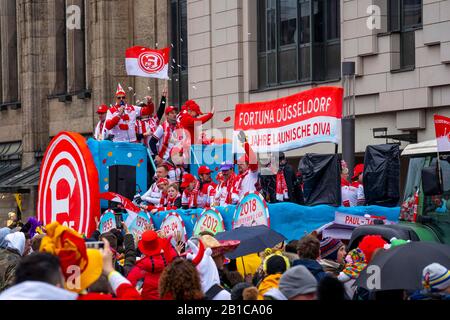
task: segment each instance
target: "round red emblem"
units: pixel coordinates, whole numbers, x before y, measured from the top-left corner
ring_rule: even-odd
[[[159,53],[155,52],[145,52],[141,54],[140,55],[138,59],[141,70],[147,73],[151,74],[160,72],[164,67],[165,66],[164,59],[163,55]]]
[[[50,143],[42,161],[38,191],[37,212],[38,220],[42,221],[45,225],[57,221],[89,237],[96,227],[94,217],[100,215],[99,185],[97,169],[89,149],[83,137],[77,133],[61,132]]]

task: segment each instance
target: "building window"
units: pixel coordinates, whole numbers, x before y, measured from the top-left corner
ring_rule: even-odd
[[[188,98],[189,85],[188,84],[188,64],[187,19],[187,0],[171,0],[170,33],[171,31],[171,60],[170,64],[171,76],[171,84],[170,88],[171,92],[171,104],[180,108]]]
[[[67,93],[67,44],[66,21],[66,1],[55,1],[55,9],[54,7],[55,14],[55,18],[54,22],[55,26],[55,42],[54,40],[55,48],[55,85],[53,90],[53,94],[58,95]]]
[[[415,30],[422,27],[422,0],[391,0],[389,3],[389,28],[391,32],[398,32],[400,35],[400,62],[399,69],[409,69],[415,67]]]
[[[17,104],[19,97],[19,76],[18,67],[19,63],[18,58],[17,23],[16,4],[16,0],[12,0],[6,1],[0,1],[0,26],[1,30],[0,35],[0,65],[0,82],[1,84],[0,99],[1,104],[6,105],[10,105]]]
[[[338,80],[340,75],[340,0],[258,0],[258,81],[260,89],[293,83],[300,83],[316,81]]]
[[[86,90],[87,85],[86,60],[86,5],[85,0],[66,0],[62,1],[55,1],[55,60],[56,80],[54,90],[54,95],[74,95]]]
[[[86,89],[86,31],[85,18],[86,14],[85,7],[85,0],[66,0],[67,15],[65,19],[70,19],[74,17],[79,20],[75,20],[80,27],[74,28],[67,28],[67,33],[66,37],[67,45],[67,78],[68,76],[67,85],[67,92],[70,94],[78,94]],[[75,14],[79,14],[79,16],[72,16]],[[72,9],[70,8],[76,8],[76,10]]]

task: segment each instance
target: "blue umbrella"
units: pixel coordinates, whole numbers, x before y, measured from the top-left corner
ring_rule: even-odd
[[[236,250],[233,251],[226,254],[227,258],[233,259],[244,256],[249,254],[256,253],[263,251],[267,248],[271,248],[287,239],[284,236],[264,225],[248,227],[242,226],[232,230],[219,233],[214,237],[218,240],[239,240],[240,243]]]

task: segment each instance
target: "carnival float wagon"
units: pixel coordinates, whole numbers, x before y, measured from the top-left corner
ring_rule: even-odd
[[[203,209],[175,210],[151,214],[142,210],[132,202],[134,195],[145,193],[149,179],[147,166],[149,161],[147,150],[143,145],[137,144],[106,141],[87,140],[77,133],[61,132],[50,143],[44,156],[41,168],[38,195],[37,211],[38,219],[45,224],[56,221],[73,228],[88,238],[97,227],[96,220],[100,221],[99,228],[102,233],[119,226],[120,221],[124,221],[132,232],[138,237],[143,231],[146,225],[150,224],[168,234],[180,233],[184,240],[203,231],[210,231],[214,234],[242,226],[265,225],[285,236],[289,240],[297,239],[307,233],[317,230],[325,232],[329,236],[337,235],[345,239],[350,239],[352,229],[362,224],[372,224],[380,217],[390,224],[399,222],[399,207],[388,208],[379,206],[371,206],[347,208],[325,205],[305,206],[289,203],[267,204],[263,197],[257,193],[248,194],[236,205]],[[201,153],[211,158],[205,163],[212,163],[209,167],[214,173],[223,161],[233,159],[231,143],[222,145],[192,146],[191,156],[194,160],[189,169],[195,174],[199,166],[195,159],[199,159]]]

